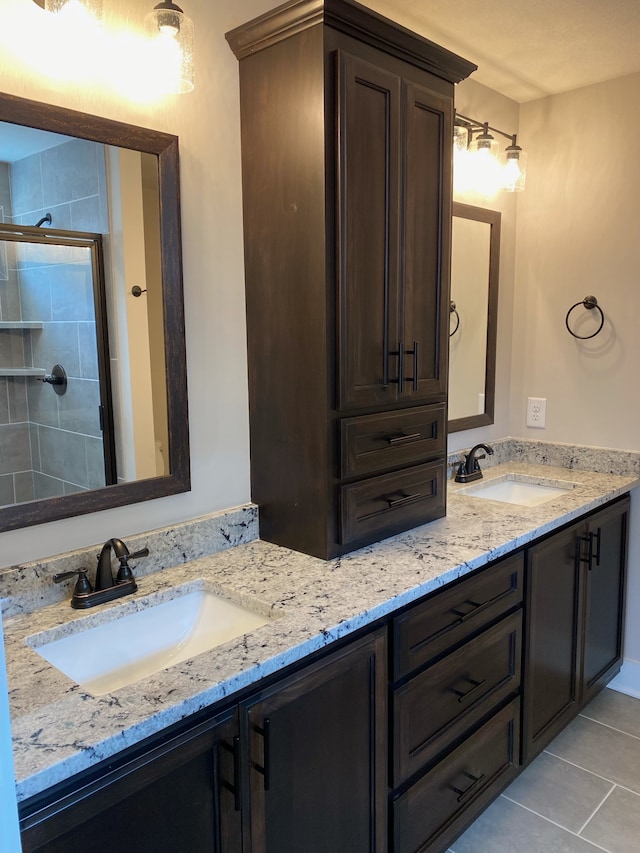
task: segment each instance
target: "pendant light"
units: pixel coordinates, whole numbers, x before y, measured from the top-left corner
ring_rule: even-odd
[[[166,91],[177,94],[191,92],[194,88],[194,30],[192,21],[181,8],[169,0],[161,0],[145,18],[145,26],[148,34],[153,40],[155,45],[161,53],[162,83]]]

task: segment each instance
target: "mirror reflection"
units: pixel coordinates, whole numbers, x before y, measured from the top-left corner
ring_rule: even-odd
[[[458,431],[493,423],[495,388],[495,365],[500,233],[501,213],[460,203],[453,203],[451,286],[449,402],[449,431]]]
[[[0,393],[12,406],[0,427],[0,504],[11,504],[164,474],[167,438],[166,405],[161,392],[154,403],[151,361],[162,380],[164,374],[157,163],[152,155],[3,123],[0,128]],[[53,365],[62,366],[68,382],[63,393],[54,393],[43,381]],[[130,292],[135,284],[144,292],[136,299]]]
[[[177,137],[0,94],[0,531],[184,491],[189,489],[188,428],[180,237]]]

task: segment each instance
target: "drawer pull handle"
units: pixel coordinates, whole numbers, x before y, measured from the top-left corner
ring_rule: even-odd
[[[392,356],[398,356],[398,378],[390,381],[393,383],[398,385],[399,391],[402,394],[404,382],[404,356],[405,354],[404,345],[401,341],[398,345],[398,349],[389,353]]]
[[[480,603],[469,600],[463,603],[469,605],[471,609],[466,612],[456,608],[452,608],[450,612],[459,617],[459,622],[463,622],[465,621],[474,615],[481,609],[492,603],[495,599],[491,599]]]
[[[590,531],[587,535],[577,537],[576,542],[576,558],[577,562],[586,564],[589,571],[593,569],[594,559],[596,567],[600,567],[601,535],[601,528],[599,527],[596,532]],[[582,555],[582,543],[586,543],[587,551],[586,557]],[[594,549],[594,540],[597,544],[597,550]]]
[[[236,811],[241,811],[240,767],[240,740],[239,736],[233,736],[233,745],[228,744],[226,741],[221,741],[220,746],[233,755],[234,776],[234,780],[233,784],[222,778],[220,778],[221,785],[234,796],[234,807]]]
[[[455,688],[451,688],[452,692],[458,697],[458,702],[461,703],[467,699],[477,690],[485,684],[487,680],[476,681],[473,679],[467,677],[467,679],[472,685],[469,689],[465,691],[461,691]]]
[[[397,446],[406,444],[414,442],[420,440],[422,435],[419,431],[418,433],[406,434],[399,434],[392,436],[388,436],[386,440],[388,441],[389,445],[393,446]]]
[[[419,345],[417,341],[413,341],[413,350],[405,350],[405,354],[413,356],[413,377],[408,377],[407,380],[412,382],[412,388],[414,392],[418,392],[418,365]]]
[[[264,718],[263,727],[254,726],[254,730],[259,734],[263,736],[263,766],[252,760],[251,764],[256,771],[263,775],[264,781],[264,790],[268,792],[270,785],[270,718]]]
[[[412,388],[414,392],[418,392],[418,368],[419,346],[418,342],[413,341],[413,349],[406,350],[403,342],[398,343],[398,349],[389,352],[389,356],[398,356],[398,378],[389,381],[394,384],[397,384],[401,395],[404,391],[404,382],[412,382]],[[404,372],[404,359],[405,355],[409,355],[413,356],[413,377],[405,377]]]
[[[464,775],[469,778],[471,782],[466,789],[462,789],[452,786],[450,786],[454,793],[458,794],[457,801],[459,803],[468,795],[472,792],[472,790],[486,777],[484,773],[477,777],[467,771],[463,771]]]
[[[381,498],[388,503],[389,508],[395,508],[409,504],[418,501],[423,497],[421,493],[414,493],[416,494],[405,495],[396,498],[388,497]]]
[[[592,543],[591,548],[591,553],[597,567],[601,566],[600,565],[601,537],[601,529],[599,526],[596,533],[591,532],[589,535]],[[597,543],[597,550],[593,550],[593,542],[594,538]]]

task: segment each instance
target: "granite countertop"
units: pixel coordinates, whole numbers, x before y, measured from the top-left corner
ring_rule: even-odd
[[[576,484],[571,490],[538,507],[525,507],[465,496],[458,485],[450,482],[446,517],[345,556],[326,562],[258,540],[140,578],[138,594],[95,609],[101,613],[72,611],[67,601],[6,619],[5,634],[18,801],[22,801],[182,719],[279,670],[313,652],[624,493],[640,483],[636,474],[622,476],[510,461],[484,471],[486,482],[509,472]],[[203,578],[238,600],[256,601],[279,617],[251,633],[100,698],[90,695],[42,659],[24,640],[35,634],[77,621],[105,618],[114,607],[143,607],[145,595],[170,592],[173,587]],[[109,650],[94,649],[97,655]]]

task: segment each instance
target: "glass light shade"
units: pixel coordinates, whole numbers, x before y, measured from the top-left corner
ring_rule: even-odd
[[[99,22],[102,18],[102,0],[45,0],[45,10],[57,14],[74,15],[76,18],[83,15],[90,16]]]
[[[499,156],[499,142],[490,134],[481,133],[475,137],[473,141],[469,147],[472,152],[476,152],[484,157],[488,157],[491,156],[497,160]]]
[[[454,129],[453,133],[454,137],[454,157],[458,152],[462,151],[466,152],[469,145],[469,134],[466,127],[459,125],[454,125]]]
[[[470,191],[473,187],[473,176],[472,157],[468,148],[469,142],[469,134],[467,128],[463,126],[455,125],[454,130],[453,163],[453,181],[454,191],[458,193],[464,193]]]
[[[153,46],[155,74],[163,91],[176,94],[188,93],[194,89],[194,29],[192,20],[177,6],[168,0],[163,0],[145,18],[145,28]]]
[[[470,152],[472,164],[470,168],[472,176],[472,190],[486,196],[494,195],[501,188],[501,168],[499,158],[499,143],[489,134],[480,134],[474,141],[470,147]]]
[[[502,170],[502,186],[505,191],[514,192],[523,191],[525,187],[526,175],[526,164],[527,156],[525,152],[517,146],[508,146],[503,155]]]

